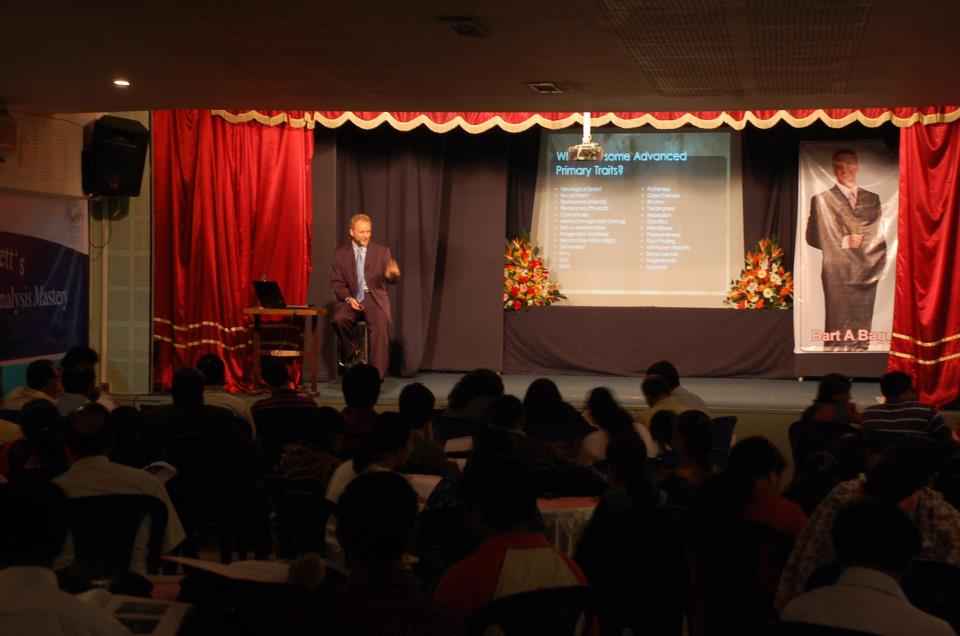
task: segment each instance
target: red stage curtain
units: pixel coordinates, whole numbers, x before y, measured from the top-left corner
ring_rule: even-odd
[[[916,126],[901,130],[898,248],[893,336],[889,368],[909,373],[914,377],[921,400],[940,406],[955,399],[960,381],[960,256],[957,249],[960,224],[960,124],[947,124],[934,126]]]
[[[868,127],[877,127],[889,121],[901,128],[919,123],[927,125],[951,122],[960,119],[960,106],[929,106],[887,108],[677,112],[594,112],[591,116],[593,126],[610,125],[626,129],[647,126],[657,129],[674,129],[687,125],[707,129],[725,126],[739,130],[747,127],[770,128],[781,122],[799,128],[822,122],[837,129],[857,122]],[[312,128],[317,124],[329,128],[336,128],[348,123],[367,130],[386,125],[404,132],[423,126],[434,132],[445,133],[458,128],[476,134],[496,128],[515,133],[537,126],[553,130],[568,128],[582,123],[582,114],[578,112],[417,112],[214,110],[213,114],[233,123],[256,121],[262,124]]]
[[[248,322],[241,311],[256,299],[250,282],[263,277],[278,281],[288,303],[304,303],[311,266],[310,253],[312,213],[311,166],[313,151],[313,131],[284,125],[232,124],[206,110],[155,111],[153,115],[154,214],[154,297],[155,383],[168,387],[175,368],[194,364],[202,354],[217,353],[226,360],[228,388],[243,390],[250,388],[250,360]]]

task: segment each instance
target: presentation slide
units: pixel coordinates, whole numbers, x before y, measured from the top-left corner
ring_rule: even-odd
[[[603,161],[570,161],[567,149],[581,141],[580,134],[543,132],[535,201],[532,235],[569,305],[604,306],[721,307],[731,282],[739,273],[743,261],[742,210],[739,163],[739,137],[733,132],[596,132],[592,139],[604,148]]]

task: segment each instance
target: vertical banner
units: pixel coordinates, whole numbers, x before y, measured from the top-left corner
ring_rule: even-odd
[[[39,357],[57,358],[73,346],[86,343],[88,338],[89,249],[87,215],[87,202],[81,199],[6,193],[0,192],[0,364],[16,363]]]
[[[794,331],[796,353],[889,351],[892,324],[896,258],[899,173],[897,156],[879,140],[834,142],[806,142],[800,144],[798,222],[794,269],[795,287]]]

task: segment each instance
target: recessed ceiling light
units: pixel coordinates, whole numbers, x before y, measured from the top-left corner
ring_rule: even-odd
[[[130,82],[128,80],[119,78],[118,79],[114,79],[113,82],[114,86],[119,87],[126,87],[130,86]]]

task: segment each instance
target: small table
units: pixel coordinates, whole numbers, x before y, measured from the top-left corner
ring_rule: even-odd
[[[325,316],[327,312],[325,308],[310,307],[306,308],[274,308],[250,307],[243,310],[244,315],[252,315],[254,319],[253,348],[253,374],[255,381],[259,381],[260,371],[260,358],[263,352],[273,355],[304,356],[305,352],[298,350],[262,350],[260,337],[261,317],[311,317],[311,339],[309,357],[311,364],[311,387],[313,395],[318,393],[317,385],[319,354],[319,331],[320,317]],[[306,343],[306,320],[304,319],[301,331]]]

